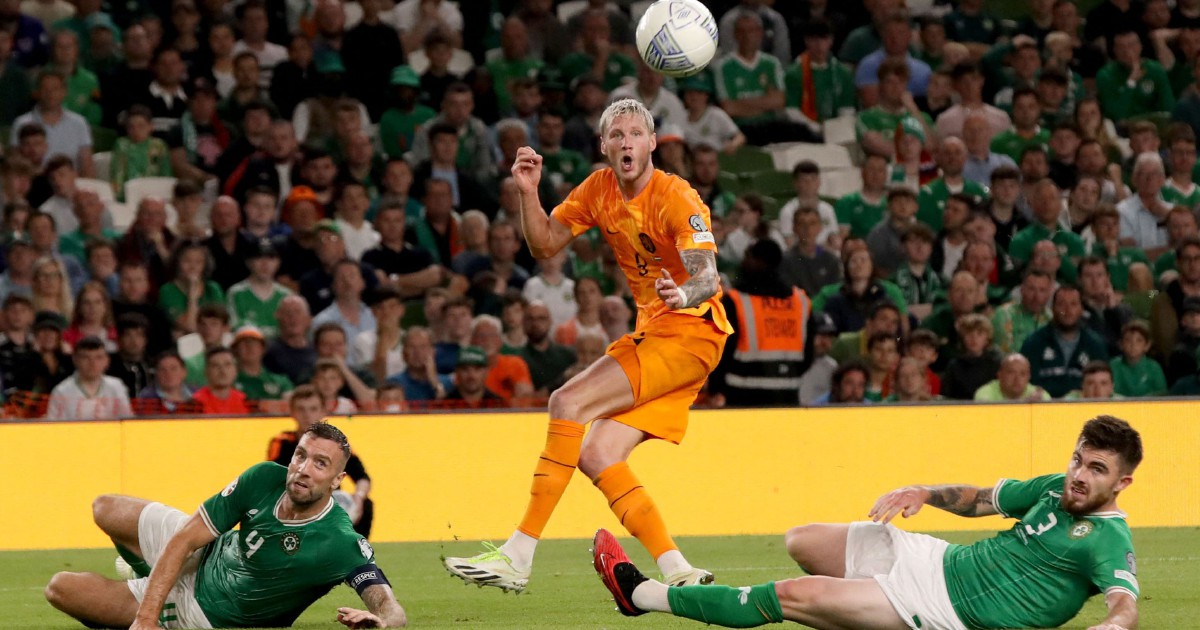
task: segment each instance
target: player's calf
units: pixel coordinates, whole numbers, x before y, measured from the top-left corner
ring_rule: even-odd
[[[811,575],[835,577],[844,577],[845,573],[846,544],[849,526],[845,524],[810,524],[791,528],[785,535],[785,543],[789,556],[802,568]]]

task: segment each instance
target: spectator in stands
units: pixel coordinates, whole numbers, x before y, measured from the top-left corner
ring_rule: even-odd
[[[123,238],[118,247],[118,258],[123,262],[134,262],[143,264],[148,270],[152,287],[158,287],[173,279],[167,262],[172,258],[171,252],[177,238],[166,225],[167,217],[166,206],[163,200],[153,197],[145,197],[139,203],[134,222]]]
[[[564,112],[556,109],[543,109],[539,114],[536,128],[538,152],[543,156],[543,167],[555,189],[556,194],[564,198],[571,188],[581,183],[591,172],[591,162],[580,152],[562,147],[565,128]]]
[[[563,57],[559,63],[564,80],[569,82],[598,68],[603,68],[605,72],[600,77],[605,92],[611,92],[623,83],[634,80],[636,72],[634,62],[614,45],[606,11],[596,9],[587,9],[582,19],[578,50]]]
[[[1083,375],[1080,389],[1068,393],[1064,398],[1068,400],[1107,400],[1124,397],[1115,394],[1114,385],[1114,377],[1112,369],[1107,361],[1095,360],[1086,364],[1083,368]]]
[[[830,355],[830,351],[838,335],[836,327],[831,318],[823,313],[814,313],[810,319],[810,339],[812,350],[812,361],[799,380],[799,402],[802,406],[813,404],[816,399],[828,394],[832,376],[838,365],[837,361]]]
[[[349,354],[349,340],[341,326],[328,322],[315,327],[312,333],[313,342],[317,361],[328,359],[338,365],[342,377],[341,395],[360,402],[372,402],[375,394],[373,376],[369,371],[351,369],[347,361]]]
[[[314,367],[314,373],[310,384],[316,388],[324,402],[326,412],[332,414],[350,414],[358,411],[358,405],[350,398],[340,393],[346,385],[342,369],[336,360],[330,359],[318,359]]]
[[[301,296],[289,295],[281,300],[275,312],[275,318],[278,323],[278,336],[269,344],[264,360],[264,366],[270,371],[287,376],[294,385],[308,382],[317,354],[307,338],[312,319],[307,303]]]
[[[123,124],[125,135],[119,138],[113,148],[110,172],[106,175],[116,191],[118,200],[124,201],[125,184],[130,180],[142,177],[171,177],[172,173],[169,150],[165,141],[151,135],[153,128],[151,110],[147,107],[139,104],[131,107],[125,114]]]
[[[75,370],[72,378],[62,381],[51,391],[46,418],[52,420],[90,420],[109,419],[132,415],[126,386],[118,379],[105,374],[110,359],[100,339],[86,338],[76,344],[72,357]]]
[[[993,134],[983,113],[974,112],[966,115],[962,129],[962,136],[967,154],[966,162],[963,168],[963,176],[966,180],[982,187],[988,185],[995,170],[1002,167],[1015,167],[1016,163],[1007,155],[993,152],[990,147]]]
[[[890,393],[881,401],[886,402],[924,402],[932,400],[936,397],[930,392],[929,384],[925,377],[925,369],[917,359],[909,357],[899,359],[895,372],[895,384]]]
[[[49,311],[39,311],[35,316],[33,328],[35,346],[39,360],[32,365],[32,382],[31,391],[42,394],[48,394],[60,383],[71,375],[74,369],[70,355],[65,350],[65,345],[62,340],[62,334],[66,327],[66,319],[60,314]]]
[[[1127,23],[1112,34],[1112,60],[1100,70],[1096,78],[1097,94],[1105,116],[1118,121],[1153,112],[1171,112],[1175,106],[1175,96],[1166,73],[1158,62],[1142,57],[1143,45],[1138,33],[1132,23]]]
[[[1040,127],[1040,102],[1036,91],[1028,88],[1023,88],[1015,91],[1012,96],[1011,106],[1013,127],[995,135],[991,141],[991,151],[1008,156],[1015,162],[1021,161],[1026,148],[1036,145],[1045,146],[1050,142],[1050,130]]]
[[[929,261],[934,249],[935,234],[926,226],[918,223],[911,226],[901,237],[905,260],[890,277],[891,281],[899,287],[911,311],[917,305],[925,305],[928,309],[934,302],[934,295],[940,292],[944,283],[942,277]]]
[[[794,236],[792,232],[793,216],[799,206],[806,205],[817,208],[822,224],[822,231],[818,236],[818,242],[828,246],[834,250],[840,250],[841,240],[841,231],[838,218],[830,204],[820,198],[821,177],[819,165],[810,160],[802,160],[792,169],[792,180],[795,197],[787,202],[780,210],[778,220],[781,234],[785,237],[787,243],[793,242]]]
[[[873,265],[877,265],[883,274],[889,274],[904,264],[904,250],[901,237],[914,225],[918,207],[917,197],[911,189],[900,187],[888,191],[887,217],[876,225],[865,238],[870,252],[868,258]]]
[[[431,177],[444,180],[451,184],[452,204],[458,209],[483,208],[490,208],[494,203],[488,200],[481,181],[456,164],[456,157],[459,153],[460,138],[456,129],[447,123],[440,123],[431,125],[425,133],[429,139],[430,155],[428,159],[419,163],[413,170],[414,183],[411,194],[422,198],[426,193],[426,185]]]
[[[419,126],[436,116],[437,112],[429,107],[418,102],[420,79],[409,65],[399,65],[392,70],[390,81],[392,88],[391,107],[381,115],[379,130],[381,145],[385,154],[392,160],[400,159],[403,154],[412,148],[416,131]],[[500,82],[501,78],[497,77],[495,81]]]
[[[233,352],[226,347],[215,347],[205,351],[205,380],[207,384],[196,391],[192,397],[201,405],[204,415],[243,415],[250,412],[246,395],[234,387],[238,373]]]
[[[211,235],[203,243],[212,266],[211,274],[207,274],[223,294],[236,284],[246,279],[250,275],[247,263],[256,247],[254,241],[240,229],[241,215],[238,202],[230,196],[220,196],[210,209]]]
[[[155,53],[152,64],[153,78],[144,94],[137,97],[137,102],[148,107],[150,111],[155,135],[161,138],[166,137],[178,125],[181,118],[187,111],[187,97],[182,85],[186,75],[186,68],[177,49],[170,48],[162,48]]]
[[[813,400],[811,404],[815,406],[834,404],[866,404],[871,402],[866,396],[870,372],[869,368],[859,360],[855,359],[841,363],[833,373],[829,392]]]
[[[553,334],[554,342],[564,346],[574,346],[576,338],[585,331],[605,335],[605,330],[601,323],[600,312],[603,296],[598,281],[591,277],[580,277],[574,284],[573,291],[575,315],[557,326]]]
[[[6,29],[0,29],[0,92],[6,95],[5,99],[0,104],[0,125],[11,126],[14,120],[23,113],[29,110],[33,100],[30,77],[26,69],[21,66],[16,58],[12,55],[14,34]]]
[[[174,340],[171,334],[172,327],[163,312],[154,304],[149,301],[150,283],[146,267],[140,263],[129,261],[120,264],[118,290],[112,304],[114,318],[120,319],[126,313],[136,313],[146,318],[149,323],[148,330],[148,345],[147,354],[154,356],[174,346]]]
[[[864,57],[855,69],[855,84],[859,94],[859,98],[865,107],[873,107],[880,99],[881,64],[886,60],[901,62],[908,68],[907,88],[913,97],[921,97],[925,96],[932,70],[926,63],[915,58],[909,53],[912,31],[907,15],[902,12],[896,12],[887,18],[882,27],[882,47]]]
[[[536,397],[547,396],[564,382],[562,376],[566,369],[576,361],[575,353],[570,349],[553,342],[550,335],[552,322],[549,310],[545,304],[536,301],[530,303],[525,312],[524,325],[527,343],[522,349],[519,356],[524,359],[529,368]]]
[[[480,120],[473,116],[474,98],[470,87],[462,83],[453,83],[448,87],[441,103],[441,110],[439,114],[419,127],[414,137],[410,159],[417,163],[431,158],[433,138],[428,134],[438,124],[448,124],[453,128],[459,140],[456,164],[461,165],[466,174],[480,181],[487,181],[497,173],[487,126]]]
[[[936,273],[943,279],[949,279],[959,267],[968,243],[968,236],[965,231],[965,224],[979,199],[964,192],[951,194],[944,204],[941,222],[942,228],[938,234],[934,243],[930,264]]]
[[[101,74],[101,91],[105,96],[102,103],[104,111],[104,126],[108,128],[116,128],[120,113],[124,111],[146,93],[153,78],[151,63],[154,51],[154,46],[145,27],[140,24],[128,24],[120,40],[122,47],[121,61],[107,73]]]
[[[172,196],[170,206],[175,209],[176,217],[175,225],[169,226],[178,237],[187,240],[201,240],[209,236],[210,224],[209,217],[200,216],[206,203],[204,191],[200,186],[191,181],[184,179],[178,179],[172,189]]]
[[[108,375],[118,378],[125,386],[131,400],[146,388],[152,385],[153,372],[147,361],[146,353],[149,323],[144,316],[134,313],[128,313],[116,321],[116,351],[111,353],[107,371]]]
[[[1200,229],[1197,225],[1197,219],[1191,208],[1175,206],[1168,214],[1167,219],[1168,245],[1169,249],[1154,261],[1154,276],[1164,285],[1174,278],[1177,271],[1176,249],[1189,237],[1200,235]]]
[[[142,389],[133,404],[140,415],[153,415],[165,413],[186,413],[198,411],[199,405],[192,400],[192,391],[185,383],[187,371],[182,357],[174,350],[168,350],[157,357],[154,364],[153,382]]]
[[[886,200],[886,189],[888,173],[888,161],[886,157],[876,154],[866,154],[861,167],[862,189],[848,193],[836,202],[835,213],[839,226],[849,226],[849,236],[865,238],[873,227],[883,220],[887,205]]]
[[[921,327],[936,334],[940,342],[938,368],[944,367],[951,360],[957,356],[961,348],[961,340],[958,334],[957,322],[964,316],[979,312],[986,307],[986,302],[982,302],[978,283],[972,274],[965,270],[960,270],[953,274],[945,292],[946,302],[933,307],[932,313],[922,320]]]
[[[764,216],[766,208],[764,198],[755,192],[748,192],[735,201],[731,217],[737,227],[727,234],[718,255],[722,260],[735,265],[740,264],[747,248],[758,240],[768,238],[775,240],[782,248],[787,246],[784,237]]]
[[[1020,349],[1028,336],[1051,321],[1051,315],[1048,308],[1054,279],[1048,274],[1041,271],[1031,270],[1025,274],[1020,287],[1020,299],[1009,302],[997,308],[992,318],[996,346],[1003,352],[1008,353]]]
[[[237,374],[234,386],[245,395],[247,399],[252,401],[279,400],[294,388],[286,376],[271,372],[263,367],[263,359],[266,347],[266,340],[263,333],[253,326],[243,326],[236,332],[231,348],[237,364]]]
[[[387,276],[389,284],[404,297],[415,297],[441,282],[444,276],[444,270],[436,264],[429,252],[405,242],[405,210],[398,202],[390,201],[381,205],[375,218],[380,236],[379,245],[362,254],[362,261],[374,267]]]
[[[862,357],[867,354],[867,340],[875,334],[886,333],[894,337],[899,335],[901,328],[901,317],[899,308],[888,300],[881,300],[871,305],[865,324],[858,330],[850,332],[841,332],[830,350],[830,356],[840,364],[850,360]],[[836,320],[831,319],[837,325]]]
[[[348,260],[345,243],[337,223],[328,219],[322,219],[315,224],[316,242],[315,252],[319,266],[307,272],[300,278],[299,292],[309,304],[310,308],[319,313],[333,304],[336,297],[333,290],[334,273],[343,261]],[[360,276],[361,284],[359,291],[373,289],[380,282],[374,267],[367,263],[357,263],[355,266]]]
[[[945,211],[946,202],[952,194],[963,193],[980,202],[987,196],[987,190],[980,184],[965,178],[964,173],[968,156],[967,147],[960,138],[951,137],[944,140],[934,154],[942,176],[921,187],[918,199],[917,220],[940,232],[943,226],[942,217]]]
[[[631,324],[633,313],[629,305],[623,297],[616,295],[610,295],[603,298],[600,308],[600,323],[604,330],[604,338],[615,340],[632,332]]]
[[[763,37],[763,24],[755,14],[744,13],[735,20],[734,37],[737,43],[736,50],[716,62],[714,68],[717,98],[722,107],[732,118],[751,144],[760,145],[781,141],[810,141],[819,139],[819,134],[807,125],[788,121],[782,112],[786,102],[783,81],[783,66],[781,60],[760,50]]]
[[[243,208],[245,223],[243,231],[250,239],[252,243],[256,244],[265,239],[273,242],[284,239],[291,234],[291,227],[276,221],[277,195],[271,190],[264,187],[257,187],[247,191]]]
[[[453,206],[450,182],[442,179],[430,179],[425,186],[424,204],[426,209],[424,217],[413,224],[412,229],[406,236],[407,241],[435,255],[435,262],[439,262],[444,267],[450,267],[454,256],[461,252],[462,246],[458,238],[459,230],[458,220],[453,214]]]
[[[463,249],[453,257],[451,270],[456,274],[466,276],[471,269],[486,265],[488,252],[488,234],[490,227],[490,222],[486,214],[479,210],[468,210],[460,215],[459,231]],[[501,184],[502,188],[509,186],[515,186],[515,181],[507,177]]]
[[[371,203],[365,186],[360,181],[346,181],[339,186],[333,200],[336,211],[336,222],[345,244],[347,256],[356,261],[360,259],[364,252],[378,245],[380,238],[379,234],[365,217]]]
[[[38,361],[32,326],[34,319],[34,310],[28,297],[16,294],[9,294],[3,300],[3,334],[0,334],[0,385],[3,389],[2,393],[6,398],[16,391],[28,391],[32,389],[33,374],[30,368]]]
[[[941,395],[948,399],[963,400],[973,400],[978,390],[994,378],[1001,366],[1001,353],[992,345],[993,327],[986,315],[971,313],[958,318],[954,326],[961,343],[957,355],[947,363],[941,383]]]
[[[1144,320],[1135,320],[1128,321],[1122,328],[1119,354],[1110,360],[1115,392],[1125,397],[1161,396],[1166,394],[1168,386],[1164,372],[1159,363],[1145,355],[1150,347],[1150,327]]]
[[[682,95],[682,101],[687,112],[686,120],[681,125],[684,131],[684,139],[693,153],[693,159],[702,147],[706,147],[713,151],[719,150],[726,153],[732,153],[746,142],[746,137],[726,112],[714,103],[716,89],[711,76],[706,73],[702,73],[681,80],[678,85]]]
[[[892,157],[896,155],[897,147],[895,140],[896,130],[908,119],[912,119],[907,128],[918,133],[922,140],[933,137],[933,123],[927,114],[921,112],[907,86],[911,75],[909,67],[901,60],[886,59],[879,65],[877,74],[878,96],[874,105],[859,112],[856,128],[856,137],[866,152]]]
[[[790,112],[794,110],[809,120],[819,122],[843,116],[857,107],[853,78],[853,69],[847,64],[832,56],[834,34],[830,20],[821,16],[804,24],[804,51],[787,70],[785,75],[786,97],[785,105]],[[785,61],[791,57],[780,57],[781,61]]]
[[[1049,176],[1060,188],[1073,190],[1079,179],[1076,167],[1075,160],[1082,138],[1080,131],[1071,123],[1058,123],[1053,129],[1049,145]],[[1095,197],[1099,200],[1100,191],[1098,189]]]
[[[73,231],[64,233],[59,239],[58,248],[62,255],[71,257],[80,262],[87,262],[86,248],[89,243],[99,240],[114,242],[120,238],[120,232],[104,226],[104,216],[107,212],[104,202],[94,190],[76,189],[73,201],[73,209],[78,227]]]
[[[1200,348],[1200,298],[1192,297],[1183,298],[1179,319],[1179,325],[1174,346],[1166,355],[1166,359],[1164,364],[1167,383],[1172,385],[1183,377],[1196,373],[1198,361],[1197,352]]]
[[[243,52],[252,52],[256,57],[262,72],[260,78],[263,87],[269,86],[274,68],[288,58],[288,50],[278,44],[268,41],[269,21],[267,5],[259,0],[254,0],[239,5],[235,11],[242,38],[235,45],[231,53],[235,56]]]
[[[84,117],[90,125],[99,125],[101,121],[101,109],[98,103],[94,100],[100,96],[98,78],[94,73],[80,64],[80,54],[79,35],[69,30],[56,30],[51,36],[50,58],[44,69],[58,71],[66,78],[67,94],[64,105],[67,109]]]
[[[1083,308],[1079,289],[1065,284],[1056,291],[1052,300],[1052,319],[1050,324],[1033,332],[1021,346],[1021,354],[1031,359],[1031,382],[1045,390],[1051,397],[1060,398],[1080,386],[1082,379],[1082,369],[1090,360],[1099,359],[1107,361],[1108,353],[1103,339],[1082,324]]]
[[[762,0],[741,0],[740,4],[729,9],[719,18],[720,51],[727,54],[732,53],[739,48],[737,38],[731,36],[736,30],[737,21],[744,15],[749,14],[756,17],[764,30],[760,45],[762,52],[771,54],[779,59],[791,59],[791,46],[788,26],[782,15]]]
[[[486,65],[489,74],[493,79],[493,88],[497,101],[497,107],[502,114],[508,114],[513,108],[513,91],[517,81],[524,79],[532,79],[545,64],[542,60],[531,55],[528,32],[523,22],[517,17],[512,16],[505,18],[499,29],[500,47],[494,50],[499,53],[494,59],[490,59]]]
[[[191,340],[200,339],[200,348],[184,358],[188,370],[187,383],[196,389],[205,383],[205,352],[213,348],[224,347],[231,341],[229,313],[223,305],[214,304],[201,307],[197,316],[197,323],[195,335]]]
[[[37,173],[33,163],[17,153],[10,153],[0,167],[0,175],[2,179],[0,183],[0,199],[3,199],[6,206],[21,203],[30,205],[27,199],[30,193],[34,177]],[[9,227],[17,227],[10,224],[5,225]],[[23,227],[23,220],[19,223]],[[10,215],[7,211],[6,217]]]
[[[61,227],[60,233],[67,234],[78,228],[78,222],[73,212],[74,198],[77,191],[77,172],[68,156],[59,154],[52,157],[48,160],[43,171],[44,178],[48,181],[52,195],[41,204],[38,209],[41,213],[47,214],[54,218],[56,225]]]
[[[182,242],[173,253],[170,266],[173,280],[160,288],[159,304],[177,329],[186,333],[195,331],[198,311],[202,307],[208,305],[224,305],[226,301],[224,293],[219,285],[209,279],[212,272],[212,261],[209,255],[209,250],[204,244],[194,241]]]
[[[1172,113],[1171,119],[1188,125],[1195,133],[1200,134],[1200,91],[1197,87],[1197,78],[1200,74],[1200,64],[1196,64],[1193,57],[1191,73],[1187,79],[1191,82],[1187,87],[1176,93],[1178,99]]]
[[[363,277],[358,263],[346,257],[333,265],[332,271],[333,279],[331,285],[333,299],[328,307],[318,313],[313,320],[313,326],[319,326],[327,322],[332,322],[342,327],[348,339],[356,339],[361,332],[376,330],[376,321],[371,311],[362,301],[364,286]]]
[[[523,359],[518,356],[502,354],[503,342],[501,321],[497,318],[487,315],[480,315],[475,318],[472,325],[471,346],[484,352],[487,359],[486,384],[488,391],[492,392],[507,403],[515,400],[526,399],[534,393],[529,368]],[[460,362],[462,354],[470,348],[464,348],[460,353]]]
[[[378,118],[384,110],[386,94],[376,87],[387,82],[393,68],[404,61],[404,52],[398,32],[392,25],[384,23],[381,19],[382,3],[377,0],[369,0],[360,3],[363,17],[359,23],[346,31],[340,51],[348,71],[346,77],[349,93],[364,104],[374,120]]]
[[[391,287],[381,286],[368,295],[368,302],[376,323],[376,329],[362,331],[352,340],[348,361],[352,367],[363,370],[368,370],[378,384],[385,382],[389,375],[400,373],[405,367],[401,343],[403,332],[401,324],[405,311],[405,305],[399,293]]]
[[[521,294],[514,291],[508,291],[501,300],[501,308],[500,317],[503,327],[502,334],[504,342],[503,353],[517,355],[526,343],[524,328],[524,314],[529,302]],[[626,315],[625,320],[625,327],[628,328],[629,313],[628,306],[624,306]],[[605,311],[602,305],[602,318],[605,317]]]
[[[565,249],[552,256],[538,260],[538,273],[526,281],[521,293],[528,302],[539,301],[545,304],[550,310],[554,326],[558,327],[575,317],[578,308],[575,296],[576,281],[565,276],[562,268],[567,261],[567,253]]]
[[[35,123],[45,128],[48,145],[46,157],[62,154],[70,158],[75,169],[84,177],[92,177],[96,175],[92,158],[92,135],[87,122],[82,116],[66,109],[64,103],[67,93],[66,78],[53,70],[43,70],[38,76],[35,93],[38,100],[32,110],[18,117],[13,121],[10,144],[15,146],[18,132],[26,124]]]
[[[1081,235],[1085,240],[1085,245],[1095,240],[1093,227],[1091,237],[1088,238],[1089,227],[1095,223],[1095,214],[1100,209],[1103,185],[1096,177],[1086,176],[1075,181],[1068,198],[1066,212],[1060,215],[1060,222],[1064,228],[1069,229]],[[1111,209],[1116,220],[1113,226],[1113,239],[1119,237],[1119,215],[1111,204],[1104,203],[1104,207]]]
[[[201,181],[227,173],[218,173],[218,165],[222,163],[223,154],[230,149],[234,141],[232,131],[217,113],[217,89],[208,78],[195,77],[187,85],[188,111],[181,116],[179,125],[167,138],[167,143],[170,148],[170,165],[172,173],[177,177]],[[260,142],[263,135],[255,134],[253,138]],[[244,131],[257,131],[252,128]]]
[[[223,176],[223,192],[239,199],[245,199],[246,191],[261,186],[277,192],[280,199],[290,199],[294,186],[300,186],[303,157],[299,150],[294,128],[290,121],[276,121],[271,123],[259,146],[252,145],[255,136],[248,136],[247,143],[241,150],[247,157],[227,160],[233,165],[228,175]],[[249,123],[259,118],[264,110],[247,107],[245,122]],[[226,153],[236,157],[238,152],[237,146],[232,146]],[[286,215],[281,220],[288,222]],[[218,166],[219,175],[222,169]]]
[[[1122,301],[1123,295],[1114,289],[1105,260],[1088,256],[1079,263],[1079,283],[1084,311],[1084,325],[1098,335],[1105,343],[1108,354],[1112,356],[1119,353],[1119,345],[1124,325],[1134,319],[1135,315],[1131,307]]]
[[[435,363],[440,374],[448,374],[453,372],[456,361],[457,354],[461,347],[469,345],[474,305],[470,297],[458,297],[449,299],[441,310],[441,328],[439,336],[435,339]]]
[[[1137,156],[1133,170],[1132,185],[1135,194],[1129,196],[1116,207],[1121,215],[1121,238],[1128,244],[1144,249],[1150,258],[1155,258],[1165,251],[1167,246],[1167,233],[1162,225],[1171,206],[1163,200],[1162,191],[1165,180],[1164,168],[1161,157],[1154,153],[1144,153]]]
[[[563,146],[581,153],[593,163],[603,161],[603,155],[600,151],[598,132],[599,119],[608,102],[607,92],[603,88],[599,79],[591,73],[578,77],[570,83],[574,115],[567,120],[564,133]]]
[[[7,243],[5,250],[7,265],[3,273],[0,277],[0,297],[6,300],[10,296],[20,296],[27,299],[31,298],[34,278],[34,263],[37,259],[37,254],[27,236],[20,234]]]
[[[692,162],[692,176],[689,182],[710,209],[713,216],[724,217],[731,213],[736,197],[732,192],[723,190],[718,180],[719,164],[717,148],[706,144],[700,144],[693,149]]]
[[[456,406],[460,405],[469,408],[480,408],[502,406],[506,401],[487,386],[489,371],[488,357],[482,348],[474,346],[468,346],[463,348],[458,357],[454,373],[455,377],[455,387],[446,395],[445,400]]]
[[[1077,275],[1076,263],[1084,254],[1083,242],[1078,235],[1062,227],[1059,221],[1063,211],[1063,204],[1058,188],[1049,178],[1041,180],[1036,186],[1031,201],[1034,223],[1022,230],[1014,236],[1008,252],[1018,264],[1031,263],[1036,243],[1048,240],[1055,244],[1062,258],[1062,269],[1067,278],[1073,278]]]
[[[972,61],[955,65],[951,71],[954,89],[959,97],[958,104],[954,105],[937,117],[936,129],[939,137],[963,136],[963,127],[969,115],[976,114],[980,115],[986,124],[984,128],[988,131],[987,137],[992,138],[1010,129],[1012,124],[1008,115],[1002,110],[984,102],[983,95],[985,80],[981,67]]]
[[[1014,353],[1003,356],[995,379],[980,387],[974,394],[974,401],[979,402],[1003,402],[1007,401],[1038,402],[1049,398],[1048,394],[1040,387],[1030,383],[1031,368],[1029,360],[1021,354]]]
[[[564,379],[568,380],[585,370],[605,354],[608,343],[604,336],[592,333],[584,333],[577,337],[576,342],[573,348],[576,354],[577,360],[564,373]]]
[[[688,115],[680,98],[664,87],[665,76],[649,67],[640,57],[636,64],[636,82],[625,82],[611,90],[609,98],[613,101],[623,98],[634,98],[644,103],[651,113],[657,126],[665,127],[670,126],[681,127],[686,123]]]
[[[438,400],[445,398],[452,384],[450,376],[438,374],[434,354],[433,339],[428,329],[420,326],[412,326],[405,332],[403,340],[403,355],[405,368],[402,372],[390,375],[387,382],[402,385],[406,401],[414,402]]]
[[[784,281],[803,290],[810,296],[815,296],[822,287],[842,280],[842,266],[837,254],[821,246],[818,240],[823,228],[817,209],[811,206],[804,205],[797,208],[793,215],[792,232],[795,238],[793,245],[786,251],[780,266],[780,273]]]
[[[89,279],[101,284],[110,295],[116,294],[119,289],[118,262],[116,257],[115,246],[110,240],[94,240],[88,243],[84,256],[87,268],[90,274]]]
[[[62,262],[50,257],[41,257],[34,261],[32,271],[33,279],[31,297],[35,310],[39,312],[48,311],[64,317],[74,312],[74,303],[66,273]]]
[[[515,258],[520,249],[521,241],[515,225],[506,221],[496,221],[490,225],[488,233],[488,257],[471,268],[466,269],[466,277],[472,278],[482,271],[492,271],[511,289],[521,290],[529,278],[529,271],[517,264]]]
[[[94,337],[101,340],[108,352],[116,351],[117,335],[108,294],[105,288],[99,283],[93,281],[85,284],[76,297],[70,325],[64,333],[64,340],[69,346],[73,346],[83,338]]]
[[[88,274],[79,260],[61,254],[58,247],[60,240],[54,219],[49,215],[40,212],[30,215],[26,222],[26,230],[33,247],[38,256],[52,258],[58,262],[63,269],[69,284],[68,289],[75,293],[88,278]]]

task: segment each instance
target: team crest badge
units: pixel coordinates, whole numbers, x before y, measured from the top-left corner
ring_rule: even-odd
[[[359,548],[364,558],[369,559],[373,557],[373,548],[365,538],[360,538],[358,541]]]
[[[709,230],[703,218],[700,214],[693,214],[689,219],[689,224],[696,232],[705,232]]]
[[[289,555],[293,555],[298,552],[301,544],[300,535],[295,532],[288,532],[282,536],[280,545],[283,551]]]
[[[1131,573],[1135,575],[1137,574],[1137,568],[1135,554],[1131,551],[1126,553],[1125,557],[1130,574]]]
[[[638,237],[641,244],[643,248],[651,254],[655,253],[656,249],[655,245],[652,240],[647,234],[643,233],[639,233]]]
[[[229,497],[233,493],[236,488],[239,480],[235,478],[232,482],[225,487],[221,492],[221,497]]]
[[[1078,540],[1086,537],[1093,531],[1094,527],[1091,522],[1086,520],[1077,522],[1069,531],[1069,539]]]

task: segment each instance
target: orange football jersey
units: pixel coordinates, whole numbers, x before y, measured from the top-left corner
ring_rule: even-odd
[[[551,217],[568,227],[576,237],[594,226],[599,227],[626,276],[638,308],[637,328],[641,328],[645,323],[669,310],[655,290],[655,283],[665,268],[680,287],[690,278],[683,265],[678,251],[688,249],[718,250],[711,230],[709,209],[686,181],[656,169],[646,187],[634,199],[626,201],[620,191],[616,176],[610,167],[592,174],[573,190],[562,204],[555,208]],[[720,288],[717,293],[696,307],[675,311],[700,317],[710,317],[717,327],[728,334],[733,332],[720,301]]]

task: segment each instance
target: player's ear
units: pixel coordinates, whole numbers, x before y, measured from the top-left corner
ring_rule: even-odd
[[[331,490],[337,490],[347,475],[347,474],[344,470],[337,475],[336,475],[331,484]]]
[[[650,150],[653,151],[657,148],[657,134],[652,132],[650,143]]]
[[[1114,489],[1114,493],[1118,493],[1123,491],[1129,487],[1133,482],[1133,476],[1130,474],[1124,474],[1118,481]]]

